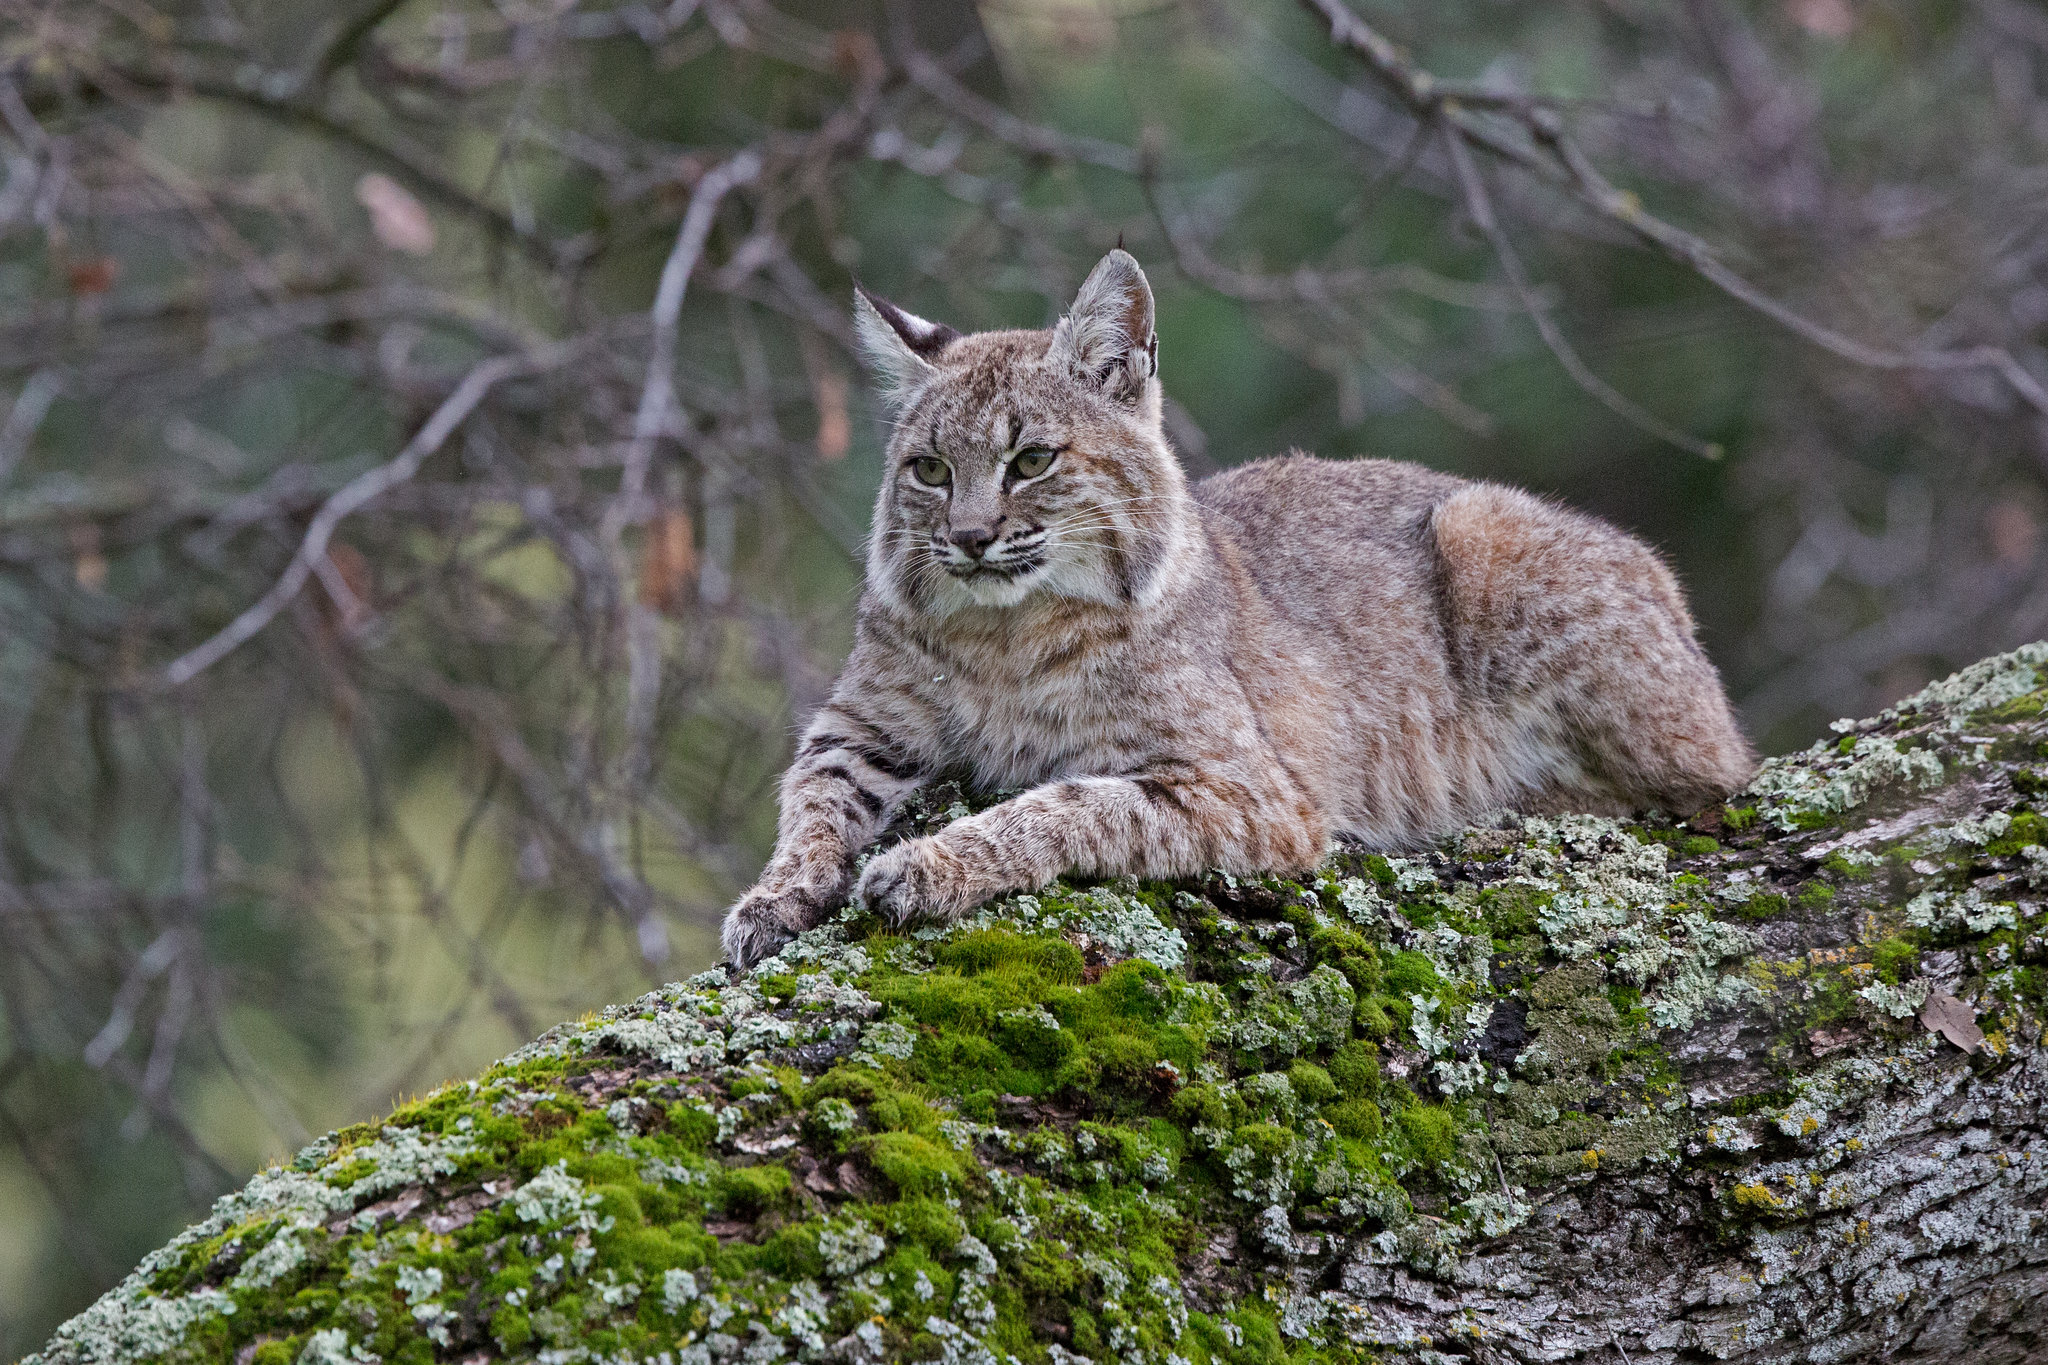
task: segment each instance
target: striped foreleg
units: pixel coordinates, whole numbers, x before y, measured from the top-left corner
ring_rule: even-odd
[[[1209,867],[1242,874],[1304,871],[1322,858],[1328,825],[1314,803],[1283,780],[1251,773],[1257,764],[1165,765],[1134,774],[1073,779],[1043,785],[977,815],[956,821],[935,835],[906,841],[872,859],[863,871],[854,899],[900,922],[954,919],[995,895],[1039,886],[1070,870],[1090,875],[1191,876]]]
[[[723,942],[729,959],[742,968],[774,952],[797,933],[817,925],[825,914],[846,901],[853,856],[883,828],[892,812],[922,781],[917,765],[870,727],[828,707],[813,720],[781,785],[777,845],[756,886],[735,904],[724,923]]]

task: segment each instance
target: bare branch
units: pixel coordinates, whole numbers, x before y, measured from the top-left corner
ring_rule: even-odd
[[[577,345],[570,343],[523,355],[493,357],[475,365],[396,457],[354,479],[322,504],[283,575],[269,591],[215,635],[173,661],[162,673],[160,687],[179,688],[263,630],[297,595],[325,555],[333,533],[344,519],[415,475],[423,462],[440,448],[497,383],[515,375],[548,369],[575,351]]]
[[[1503,107],[1532,139],[1526,146],[1506,138],[1458,101],[1444,83],[1414,65],[1342,0],[1300,0],[1328,25],[1333,42],[1361,59],[1369,71],[1418,117],[1442,121],[1461,147],[1470,144],[1570,190],[1581,203],[1671,259],[1685,265],[1725,293],[1811,343],[1853,363],[1880,370],[1952,371],[1978,369],[1992,371],[2035,411],[2048,416],[2048,391],[2006,348],[1986,345],[1953,351],[1906,352],[1868,345],[1808,318],[1775,299],[1723,263],[1704,241],[1646,212],[1637,196],[1617,188],[1603,177],[1564,132],[1555,112],[1541,101]]]
[[[762,169],[762,157],[749,148],[706,172],[695,188],[662,271],[651,313],[653,340],[647,370],[624,461],[619,494],[607,512],[603,527],[604,540],[615,549],[625,522],[637,518],[654,444],[667,426],[674,395],[673,377],[678,324],[688,282],[702,255],[720,204],[733,189],[753,181]]]
[[[1595,375],[1563,335],[1529,281],[1512,243],[1498,222],[1480,174],[1463,139],[1447,123],[1442,125],[1444,146],[1456,171],[1468,212],[1492,246],[1505,273],[1547,348],[1580,388],[1629,423],[1660,440],[1705,459],[1717,460],[1725,453],[1718,443],[1703,442],[1656,417]]]

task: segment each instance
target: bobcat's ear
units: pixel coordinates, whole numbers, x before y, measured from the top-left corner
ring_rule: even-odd
[[[1131,255],[1118,246],[1102,259],[1083,283],[1070,310],[1056,326],[1052,346],[1079,378],[1126,402],[1139,400],[1158,370],[1153,297],[1141,268]]]
[[[878,374],[883,396],[892,408],[900,409],[915,391],[937,372],[930,360],[961,334],[952,327],[917,317],[857,284],[854,314],[857,337],[865,357]]]

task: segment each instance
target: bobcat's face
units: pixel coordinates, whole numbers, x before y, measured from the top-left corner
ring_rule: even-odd
[[[901,542],[890,564],[895,580],[914,600],[944,595],[944,580],[950,580],[967,600],[987,606],[1011,606],[1046,584],[1054,555],[1066,542],[1054,528],[1069,526],[1084,481],[1076,478],[1077,459],[1065,433],[1012,412],[979,421],[966,414],[949,421],[930,421],[928,431],[892,443],[891,531]]]
[[[1161,436],[1149,292],[1130,257],[1118,251],[1097,268],[1069,316],[1050,332],[1000,332],[964,336],[863,295],[859,317],[863,339],[895,386],[899,409],[869,549],[870,585],[901,608],[942,616],[972,606],[1008,609],[1039,595],[1129,605],[1146,597],[1178,535],[1186,488],[1177,462]],[[1135,347],[1123,338],[1133,333],[1146,339]]]

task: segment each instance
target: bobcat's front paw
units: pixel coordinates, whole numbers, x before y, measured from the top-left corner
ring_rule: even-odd
[[[741,898],[728,913],[722,931],[722,943],[729,961],[741,971],[776,952],[799,933],[815,925],[817,916],[813,898],[799,891],[754,888]]]
[[[934,836],[904,841],[869,860],[856,885],[853,900],[898,925],[927,920],[945,921],[957,918],[980,899],[973,891],[963,869],[942,849]]]

